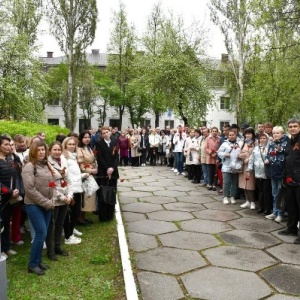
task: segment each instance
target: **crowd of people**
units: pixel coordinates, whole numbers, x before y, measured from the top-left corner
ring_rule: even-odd
[[[295,244],[300,244],[300,239],[298,235],[300,211],[300,122],[296,119],[290,119],[287,125],[288,133],[280,126],[273,126],[269,123],[258,123],[255,129],[244,123],[240,130],[238,124],[224,125],[221,133],[217,127],[208,128],[204,126],[192,129],[180,125],[175,129],[167,128],[128,128],[119,132],[117,128],[103,126],[96,132],[85,130],[79,134],[71,133],[67,136],[59,134],[54,142],[47,146],[44,133],[38,133],[35,137],[27,138],[20,133],[12,137],[5,134],[0,136],[0,173],[1,255],[7,257],[18,254],[10,246],[24,244],[21,233],[27,221],[32,240],[28,268],[28,272],[43,275],[49,267],[43,263],[42,254],[43,247],[47,249],[47,255],[50,260],[57,261],[59,255],[68,256],[68,252],[63,249],[63,234],[65,245],[75,245],[82,242],[82,233],[78,230],[78,226],[87,226],[94,223],[86,217],[86,212],[93,212],[99,215],[99,221],[105,222],[114,219],[115,204],[105,202],[100,188],[90,196],[84,191],[84,181],[94,178],[99,187],[109,187],[116,188],[119,176],[118,166],[146,167],[147,165],[156,166],[167,166],[179,176],[183,176],[194,184],[198,184],[223,196],[223,205],[235,204],[237,199],[244,197],[245,201],[240,208],[256,210],[260,214],[264,214],[267,219],[281,223],[286,212],[288,217],[287,227],[278,234],[296,236]],[[277,205],[277,199],[282,184],[286,184],[286,211],[280,210]]]
[[[74,227],[91,225],[93,221],[86,218],[86,212],[98,213],[99,221],[104,222],[112,220],[114,216],[115,206],[113,202],[107,203],[100,190],[106,187],[116,188],[119,176],[118,171],[119,155],[117,141],[111,138],[110,128],[103,126],[97,140],[92,144],[92,134],[88,129],[79,134],[71,133],[67,136],[59,134],[54,142],[47,146],[45,140],[45,133],[38,133],[35,137],[27,138],[20,133],[12,137],[6,134],[0,135],[0,170],[1,256],[7,257],[18,254],[10,247],[24,244],[21,234],[27,224],[31,237],[31,248],[27,272],[39,275],[44,275],[49,266],[44,263],[42,257],[43,248],[47,249],[47,255],[50,260],[57,261],[59,256],[69,256],[68,252],[63,249],[63,237],[65,245],[76,245],[82,242],[82,233]],[[90,179],[94,180],[98,188],[91,196],[85,192],[84,185]]]

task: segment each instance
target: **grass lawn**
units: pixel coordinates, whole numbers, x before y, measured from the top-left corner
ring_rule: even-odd
[[[27,266],[29,257],[30,243],[30,236],[28,231],[23,237],[25,244],[21,246],[14,246],[12,247],[19,255],[9,257],[7,261],[7,276],[10,281],[8,288],[8,299],[12,300],[17,299],[45,299],[49,300],[56,299],[62,300],[66,299],[95,299],[99,300],[106,299],[115,299],[113,300],[125,299],[125,292],[116,226],[116,221],[108,223],[99,223],[96,216],[88,213],[88,218],[93,220],[94,224],[90,226],[77,227],[77,229],[83,232],[82,243],[78,245],[63,245],[63,249],[69,251],[69,257],[59,256],[59,261],[50,261],[46,255],[46,250],[43,250],[43,261],[51,267],[44,276],[38,276],[27,272]]]

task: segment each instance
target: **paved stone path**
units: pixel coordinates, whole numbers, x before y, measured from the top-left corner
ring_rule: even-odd
[[[252,210],[240,208],[241,200],[235,204],[223,205],[221,196],[189,181],[181,175],[177,175],[167,167],[120,167],[120,175],[125,180],[118,185],[120,205],[129,241],[129,248],[133,254],[136,271],[136,275],[142,300],[205,299],[240,300],[262,299],[282,300],[300,299],[300,246],[292,243],[295,237],[284,237],[277,234],[278,230],[285,226],[266,219]]]

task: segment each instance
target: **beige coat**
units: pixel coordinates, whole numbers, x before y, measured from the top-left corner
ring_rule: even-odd
[[[139,151],[138,152],[139,145],[140,147],[141,138],[139,134],[135,134],[133,135],[132,135],[130,139],[131,153],[131,157],[137,157],[141,155]]]

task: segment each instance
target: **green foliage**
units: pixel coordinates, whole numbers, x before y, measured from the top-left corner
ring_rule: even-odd
[[[28,122],[22,121],[24,122],[6,121],[2,120],[4,121],[0,121],[0,133],[3,134],[8,134],[12,137],[17,134],[22,134],[29,137],[35,136],[38,132],[45,132],[46,136],[46,140],[48,144],[55,140],[57,134],[59,133],[68,134],[69,130],[68,129],[57,126],[52,125],[42,124]]]

